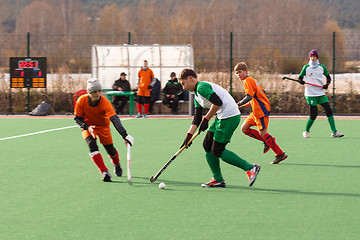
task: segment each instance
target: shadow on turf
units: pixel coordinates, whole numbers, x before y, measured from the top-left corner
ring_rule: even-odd
[[[360,168],[360,165],[337,165],[321,164],[312,164],[296,163],[288,163],[284,162],[284,163],[281,164],[284,165],[289,165],[300,166],[315,167],[313,166],[318,167],[328,167],[345,168]]]
[[[299,195],[320,196],[331,196],[352,197],[360,197],[360,194],[354,193],[341,193],[319,192],[309,192],[298,190],[293,190],[273,189],[269,189],[253,187],[243,186],[227,185],[227,187],[225,188],[232,189],[239,189],[249,191],[256,191],[274,193],[286,194],[295,195]],[[185,186],[195,186],[199,189],[203,189],[200,187],[200,183],[188,182],[178,181],[174,181],[165,179],[161,179],[156,182],[158,183],[163,182],[167,182],[165,183],[170,185]],[[141,177],[133,177],[136,179],[142,179],[147,181],[140,181],[136,183],[143,184],[147,184],[145,185],[151,184],[149,180],[149,178]],[[152,183],[156,185],[158,184],[154,183]],[[175,189],[170,189],[173,190]]]

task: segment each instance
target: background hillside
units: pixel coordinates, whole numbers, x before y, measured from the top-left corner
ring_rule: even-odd
[[[65,66],[72,72],[90,72],[90,46],[95,44],[190,44],[194,46],[196,68],[205,71],[227,71],[229,66],[230,32],[234,32],[233,39],[234,45],[232,50],[236,60],[241,59],[249,62],[252,67],[269,72],[281,72],[285,73],[296,72],[306,59],[309,49],[317,48],[321,53],[321,61],[331,66],[333,51],[333,32],[336,32],[336,72],[357,71],[357,61],[360,61],[360,16],[357,11],[360,7],[360,1],[356,0],[337,1],[333,0],[251,0],[182,0],[124,0],[120,1],[112,0],[0,0],[0,67],[7,69],[9,56],[23,56],[26,52],[26,33],[31,32],[31,54],[48,57],[49,69],[56,71]]]

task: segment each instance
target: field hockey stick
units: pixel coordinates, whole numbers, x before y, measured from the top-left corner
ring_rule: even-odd
[[[167,163],[160,169],[156,175],[151,177],[150,180],[150,182],[155,182],[157,179],[161,174],[171,163],[186,147],[188,145],[200,134],[199,130],[187,143],[187,145],[185,145],[179,149]]]
[[[293,81],[300,83],[300,81],[298,80],[287,77],[284,77],[281,79],[285,80],[285,79]],[[305,82],[305,84],[312,85],[312,86],[321,87],[321,88],[324,86],[311,83]]]
[[[130,148],[131,150],[131,146],[128,142],[127,147],[127,176],[128,182],[131,186],[132,183],[132,180],[130,166],[130,161],[131,155]]]

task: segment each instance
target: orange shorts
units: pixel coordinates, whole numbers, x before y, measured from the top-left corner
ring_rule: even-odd
[[[268,127],[269,118],[270,117],[266,116],[260,118],[256,118],[252,112],[247,118],[245,121],[247,123],[248,123],[253,126],[257,126],[258,130],[260,130],[267,129]]]
[[[148,89],[138,89],[137,95],[140,96],[150,97],[150,91],[152,90]]]
[[[109,127],[97,127],[97,125],[94,129],[94,133],[96,138],[99,138],[101,144],[106,145],[114,144],[113,143],[113,141],[111,133]],[[82,133],[83,138],[85,139],[92,134],[87,130],[83,130]]]

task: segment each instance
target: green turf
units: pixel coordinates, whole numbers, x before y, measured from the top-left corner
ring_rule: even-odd
[[[155,183],[149,183],[149,177],[155,174],[178,149],[191,123],[191,119],[133,119],[122,121],[128,131],[135,139],[135,145],[132,149],[132,162],[133,186],[128,184],[125,176],[110,183],[102,183],[100,174],[88,155],[88,148],[81,136],[79,127],[24,137],[0,141],[0,173],[1,179],[0,190],[0,239],[193,239],[358,239],[359,234],[360,174],[360,153],[359,120],[336,120],[337,127],[346,137],[339,139],[330,139],[330,128],[326,120],[316,120],[311,131],[311,138],[303,139],[302,132],[307,120],[289,120],[271,119],[269,131],[290,157],[280,165],[269,165],[274,157],[272,151],[262,155],[262,143],[246,136],[238,129],[228,147],[242,157],[263,166],[254,187],[248,187],[246,174],[239,169],[221,162],[223,174],[227,182],[227,189],[201,189],[200,184],[212,178],[202,150],[203,133],[198,137],[190,148],[181,153]],[[0,119],[0,138],[50,129],[76,125],[72,119]],[[113,130],[113,136],[126,174],[126,149],[120,136]],[[106,163],[110,167],[110,160],[101,146],[100,148]],[[168,187],[164,190],[158,189],[159,182],[165,182]]]

